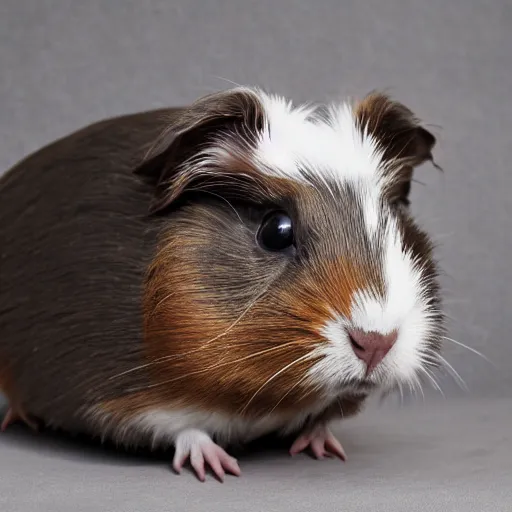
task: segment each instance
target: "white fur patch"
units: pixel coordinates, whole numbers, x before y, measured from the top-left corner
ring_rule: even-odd
[[[295,106],[283,97],[267,94],[257,89],[239,88],[240,91],[255,95],[263,107],[265,118],[264,129],[258,133],[256,148],[244,143],[242,134],[237,135],[238,146],[221,135],[214,144],[204,149],[194,157],[193,164],[199,172],[206,174],[229,163],[233,156],[251,158],[256,168],[263,174],[308,183],[312,177],[332,192],[332,183],[351,184],[360,192],[368,233],[374,235],[379,224],[379,202],[383,186],[384,166],[383,155],[372,135],[357,125],[354,111],[349,103],[333,104],[323,111],[311,106],[303,105]]]
[[[300,181],[308,181],[304,169],[329,188],[329,183],[349,183],[356,186],[359,190],[368,231],[371,236],[376,232],[379,222],[379,200],[382,188],[383,166],[382,155],[374,138],[356,125],[355,115],[350,104],[331,105],[324,114],[318,113],[315,109],[302,106],[294,108],[291,103],[277,96],[268,96],[260,93],[260,99],[264,106],[268,122],[260,137],[253,157],[258,167],[263,173]]]
[[[328,342],[316,350],[322,358],[312,369],[310,373],[315,382],[332,389],[340,389],[344,380],[364,378],[366,366],[354,353],[346,331],[347,327],[387,334],[395,330],[399,331],[397,341],[378,367],[370,376],[370,380],[390,387],[396,382],[408,382],[415,378],[415,374],[422,363],[422,355],[423,345],[433,327],[430,310],[424,296],[421,270],[412,259],[411,255],[403,252],[399,231],[391,219],[384,235],[386,239],[384,265],[385,297],[379,298],[362,290],[354,295],[350,318],[336,317],[325,324],[322,334]]]
[[[325,115],[318,114],[315,109],[302,106],[294,108],[291,103],[280,97],[261,95],[261,100],[264,106],[267,122],[265,128],[261,133],[254,156],[262,172],[301,181],[305,179],[300,169],[305,169],[320,178],[339,181],[356,181],[365,180],[378,181],[381,156],[373,139],[360,131],[356,125],[353,111],[349,104],[342,104],[338,106],[331,106]]]
[[[198,430],[213,438],[220,444],[235,442],[246,443],[263,435],[276,431],[285,434],[300,429],[307,419],[308,414],[320,412],[327,404],[319,403],[314,410],[304,411],[292,419],[286,419],[275,414],[257,419],[245,419],[216,412],[210,412],[193,409],[180,409],[174,410],[154,409],[122,421],[118,424],[112,424],[110,415],[97,407],[90,409],[88,415],[97,426],[101,432],[105,432],[122,442],[127,439],[146,437],[151,439],[152,447],[174,445],[178,435],[189,430]]]

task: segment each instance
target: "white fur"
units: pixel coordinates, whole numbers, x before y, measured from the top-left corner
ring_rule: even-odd
[[[353,378],[363,378],[366,370],[364,363],[354,355],[346,330],[349,327],[388,334],[394,330],[398,331],[397,341],[369,379],[385,386],[392,386],[397,382],[408,382],[413,380],[418,369],[421,365],[423,346],[433,326],[429,309],[424,296],[421,270],[413,260],[410,254],[402,251],[401,239],[397,228],[391,219],[384,235],[386,239],[386,251],[384,263],[385,289],[385,296],[380,298],[364,290],[358,291],[353,299],[350,318],[336,316],[325,324],[322,334],[328,342],[315,351],[323,358],[311,369],[310,374],[314,381],[336,391],[343,387],[343,380]],[[343,372],[338,371],[343,367]]]
[[[312,108],[301,106],[294,108],[291,103],[275,96],[260,95],[268,122],[261,134],[254,156],[262,172],[297,180],[305,180],[299,169],[304,168],[321,178],[342,181],[356,181],[365,180],[378,181],[381,156],[372,138],[362,133],[356,126],[354,114],[350,105],[344,103],[336,107],[332,106],[325,115],[320,115]]]
[[[175,435],[174,443],[176,447],[176,454],[175,459],[179,459],[192,453],[195,447],[209,445],[212,441],[210,436],[201,430],[190,428],[180,432],[176,437]]]
[[[291,420],[275,414],[257,419],[246,419],[217,412],[210,412],[193,409],[154,409],[140,414],[118,424],[111,424],[112,417],[100,408],[96,407],[89,410],[87,415],[98,427],[100,431],[111,434],[120,441],[134,437],[149,436],[153,447],[174,445],[179,435],[190,430],[198,430],[213,438],[221,444],[232,442],[239,442],[244,443],[271,432],[275,431],[285,434],[292,432],[301,428],[310,413],[318,413],[328,404],[324,403],[317,403],[314,409],[304,411]]]
[[[259,171],[266,175],[290,179],[306,183],[310,180],[304,169],[330,190],[332,183],[350,183],[357,186],[364,204],[364,212],[369,234],[375,234],[379,221],[379,211],[378,204],[383,182],[385,164],[382,159],[382,153],[373,137],[356,124],[355,114],[350,103],[332,104],[324,113],[312,106],[304,105],[295,106],[289,101],[279,96],[269,95],[257,89],[239,88],[243,92],[254,95],[263,106],[265,118],[264,128],[259,134],[256,148],[243,144],[242,134],[237,135],[239,146],[219,135],[215,143],[196,154],[186,165],[187,172],[194,166],[199,173],[208,174],[228,163],[237,152],[243,158],[250,157]]]
[[[315,107],[304,105],[294,106],[291,102],[281,97],[267,94],[257,89],[239,88],[243,92],[255,95],[263,107],[266,120],[263,130],[259,132],[256,149],[249,144],[238,147],[221,135],[211,146],[204,149],[193,158],[193,162],[187,162],[187,171],[192,165],[199,173],[210,173],[229,162],[237,151],[244,158],[250,157],[259,171],[270,176],[285,178],[307,183],[311,174],[330,191],[332,183],[353,184],[359,190],[369,235],[375,234],[379,223],[379,201],[382,190],[385,164],[376,140],[356,123],[355,114],[350,103],[331,105],[324,113]],[[238,143],[243,142],[238,134]]]
[[[352,108],[349,104],[332,105],[323,116],[312,108],[301,106],[294,108],[290,102],[276,96],[268,96],[260,93],[260,99],[264,106],[268,122],[265,129],[260,135],[258,146],[253,156],[259,169],[264,173],[301,181],[308,181],[300,169],[305,169],[329,187],[329,182],[350,183],[358,187],[364,206],[364,212],[367,228],[370,236],[376,232],[379,222],[379,199],[382,188],[383,168],[382,154],[374,138],[357,126]]]

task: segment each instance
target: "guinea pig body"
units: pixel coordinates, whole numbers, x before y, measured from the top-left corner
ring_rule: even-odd
[[[174,468],[179,471],[188,457],[202,480],[207,464],[221,478],[226,470],[238,475],[239,467],[220,445],[244,442],[269,432],[298,433],[292,453],[310,447],[318,458],[328,453],[344,458],[342,447],[327,429],[329,421],[354,414],[372,391],[414,382],[436,362],[443,324],[431,242],[413,221],[407,208],[412,168],[428,159],[435,140],[404,106],[376,93],[353,105],[343,104],[323,110],[297,107],[256,90],[241,88],[202,98],[189,107],[131,115],[100,122],[56,142],[19,163],[0,179],[0,386],[11,406],[3,426],[16,417],[72,431],[85,432],[133,445],[175,445]]]
[[[151,189],[131,172],[134,163],[143,158],[143,147],[162,132],[153,113],[99,123],[64,138],[30,156],[8,172],[1,180],[0,235],[1,251],[0,384],[15,411],[41,419],[48,424],[70,429],[83,428],[83,420],[78,411],[88,404],[119,396],[137,378],[145,379],[141,373],[131,376],[129,381],[108,379],[116,373],[144,363],[143,328],[141,304],[144,276],[156,245],[155,220],[147,217],[147,205],[151,198]]]

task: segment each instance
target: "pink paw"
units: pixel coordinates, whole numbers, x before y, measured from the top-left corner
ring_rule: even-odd
[[[311,430],[303,433],[295,440],[290,449],[290,454],[295,455],[303,451],[309,447],[317,459],[322,459],[325,457],[331,457],[335,456],[345,461],[346,457],[345,453],[341,444],[325,425],[318,425]]]
[[[226,472],[239,476],[241,472],[237,461],[216,444],[213,441],[207,434],[199,430],[188,429],[182,432],[177,436],[175,447],[175,453],[173,461],[173,468],[179,475],[185,462],[189,459],[192,467],[200,481],[205,481],[207,464],[222,483]]]

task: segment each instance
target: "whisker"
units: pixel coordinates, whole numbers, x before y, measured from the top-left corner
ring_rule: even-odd
[[[464,348],[485,360],[486,361],[494,366],[495,366],[493,362],[486,356],[477,350],[467,345],[452,338],[446,336],[442,336],[442,338],[455,344]]]
[[[414,390],[412,386],[411,382],[409,379],[405,381],[405,383],[407,386],[407,390],[408,394],[412,397],[414,397]]]
[[[415,393],[417,393],[418,389],[421,394],[422,400],[422,402],[425,402],[425,396],[421,382],[419,378],[415,373],[411,379],[415,390]]]
[[[110,377],[109,380],[112,380],[133,372],[152,366],[156,364],[160,364],[198,352],[204,350],[205,346],[206,346],[224,336],[230,332],[242,319],[256,303],[268,290],[268,285],[249,305],[231,325],[223,332],[207,341],[199,347],[193,350],[179,354],[174,354],[161,357],[149,362],[130,369]]]
[[[420,354],[420,359],[423,364],[431,368],[437,368],[440,366],[439,353],[427,347],[425,347]]]
[[[337,400],[337,404],[338,403],[342,419],[344,417],[344,413],[342,408],[342,404],[340,399],[338,396]]]
[[[238,212],[231,203],[230,201],[229,201],[224,197],[220,195],[209,190],[202,189],[198,188],[191,188],[190,191],[195,191],[211,195],[220,199],[227,203],[229,207],[233,210],[236,215],[241,223],[241,224],[245,226],[245,224]]]
[[[243,87],[242,85],[227,78],[216,75],[212,75],[213,77],[224,81],[237,87]]]
[[[169,299],[176,293],[174,291],[168,294],[160,300],[158,302],[155,306],[154,309],[154,311],[158,310],[161,305]]]
[[[438,356],[440,360],[446,367],[453,377],[456,382],[460,385],[461,389],[468,391],[469,389],[465,381],[455,369],[443,356],[439,355]]]
[[[273,347],[233,360],[229,360],[225,362],[221,362],[183,375],[147,386],[143,389],[148,389],[153,388],[174,382],[187,378],[193,375],[196,375],[211,371],[229,365],[234,365],[247,360],[272,352],[281,350],[289,346],[300,344],[296,341],[292,341],[284,344]]]
[[[306,374],[293,385],[288,390],[274,406],[270,411],[268,414],[271,415],[274,411],[290,393],[304,382],[309,376],[310,375]]]
[[[406,386],[407,384],[407,389],[408,395],[412,398],[416,398],[416,391],[417,391],[413,385],[413,383],[411,379],[407,379],[405,382]]]
[[[404,398],[403,390],[402,385],[400,381],[397,381],[398,390],[399,390],[400,400],[400,404],[401,408],[403,406]]]
[[[420,367],[419,370],[424,374],[425,374],[433,386],[443,397],[443,398],[447,398],[446,397],[444,393],[432,374],[430,373],[428,369],[424,367]]]
[[[286,365],[278,371],[276,372],[260,386],[257,390],[248,401],[245,406],[241,409],[240,414],[242,414],[246,411],[249,406],[264,387],[265,387],[272,381],[287,370],[296,364],[306,359],[311,357],[311,353],[309,351],[308,353],[296,359],[290,363]]]

